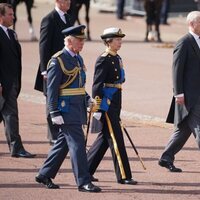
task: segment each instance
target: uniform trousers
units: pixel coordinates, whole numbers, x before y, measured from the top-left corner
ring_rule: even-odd
[[[19,150],[23,149],[23,147],[20,135],[19,134],[19,127],[18,108],[17,100],[19,88],[18,87],[17,81],[14,81],[13,85],[9,94],[5,101],[3,109],[1,111],[2,116],[5,128],[5,133],[7,141],[11,154],[12,155],[16,154]]]
[[[109,146],[110,148],[113,160],[116,176],[118,181],[122,180],[122,174],[120,170],[119,163],[117,156],[114,149],[114,146],[106,121],[104,121],[103,127],[102,131],[98,134],[97,138],[89,150],[87,154],[89,169],[90,174],[93,175],[95,172],[100,163],[104,156],[108,148]],[[130,179],[132,178],[131,171],[125,147],[123,135],[119,121],[120,121],[119,116],[115,113],[119,113],[112,110],[108,113],[112,126],[119,153],[120,156],[123,169],[124,169],[125,175],[124,179]]]
[[[175,154],[179,152],[182,148],[192,133],[194,133],[193,134],[195,138],[199,149],[200,149],[200,98],[199,98],[196,104],[191,110],[188,115],[180,124],[175,130],[170,139],[161,157],[162,160],[165,160],[173,163],[175,159]]]
[[[57,141],[56,142],[50,151],[47,158],[42,167],[39,171],[39,174],[43,175],[49,178],[55,178],[55,177],[63,162],[67,155],[67,154],[69,150],[72,165],[72,169],[74,174],[77,185],[79,186],[90,183],[91,179],[90,175],[88,171],[88,167],[86,153],[84,135],[81,124],[71,124],[69,125],[65,124],[61,126]]]

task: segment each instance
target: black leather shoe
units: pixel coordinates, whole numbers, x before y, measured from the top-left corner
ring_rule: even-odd
[[[93,185],[95,184],[89,183],[88,184],[84,184],[86,185],[79,186],[78,190],[82,192],[92,192],[96,193],[101,191],[101,188],[97,186]]]
[[[124,184],[132,185],[136,185],[138,182],[132,179],[123,179],[119,181],[119,183]]]
[[[44,184],[48,189],[59,189],[59,185],[54,184],[51,179],[45,176],[39,174],[39,175],[36,176],[35,179],[36,182]]]
[[[99,180],[93,176],[91,176],[91,181],[94,182],[98,182]]]
[[[178,168],[176,168],[173,164],[173,163],[167,161],[160,159],[162,160],[159,160],[158,164],[162,167],[164,167],[168,169],[169,169],[170,172],[182,172],[182,169]]]
[[[36,154],[32,154],[27,151],[23,149],[21,150],[20,150],[16,153],[12,154],[11,157],[16,157],[19,158],[17,157],[26,158],[33,158],[37,155]]]

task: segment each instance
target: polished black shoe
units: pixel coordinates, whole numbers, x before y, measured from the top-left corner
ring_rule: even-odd
[[[158,164],[162,167],[164,167],[168,169],[169,169],[170,172],[182,172],[182,169],[178,168],[175,167],[172,162],[170,162],[160,159],[162,160],[159,160]]]
[[[138,182],[132,179],[123,179],[118,182],[121,184],[125,184],[132,185],[136,185]]]
[[[32,154],[27,151],[23,149],[21,150],[20,150],[16,153],[12,154],[11,157],[13,157],[20,158],[18,157],[25,158],[33,158],[37,155],[36,154]]]
[[[98,182],[99,180],[93,176],[91,176],[91,181],[94,182]]]
[[[54,184],[51,179],[45,176],[39,174],[39,175],[36,176],[35,179],[36,182],[44,184],[48,189],[59,189],[59,185]]]
[[[89,183],[88,184],[84,184],[86,185],[79,186],[78,190],[82,192],[92,192],[96,193],[101,191],[101,188],[97,186],[93,185],[95,184]]]

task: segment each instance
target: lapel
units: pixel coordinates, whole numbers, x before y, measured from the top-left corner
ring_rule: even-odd
[[[193,48],[199,59],[200,59],[200,49],[198,45],[193,36],[189,33],[188,32],[188,37],[191,44]]]
[[[66,28],[70,26],[69,25],[64,23],[62,19],[60,17],[56,10],[54,10],[53,13],[55,21],[55,22],[59,28],[60,31],[61,29],[61,31]]]
[[[8,37],[2,28],[0,26],[0,32],[3,38],[2,38],[8,46],[11,51],[18,57],[20,52],[18,52],[18,45],[17,44],[13,44],[12,43],[12,42]],[[16,42],[15,38],[13,42],[14,42],[17,43]],[[17,47],[15,49],[14,45]],[[13,37],[14,39],[14,36]]]

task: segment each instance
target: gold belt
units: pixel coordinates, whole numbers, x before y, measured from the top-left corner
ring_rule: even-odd
[[[106,83],[103,85],[106,87],[111,87],[115,88],[122,89],[122,84],[118,83],[119,84]]]
[[[67,89],[60,89],[60,91],[59,95],[62,96],[66,96],[81,95],[85,95],[86,94],[85,89],[86,88],[69,88]]]

